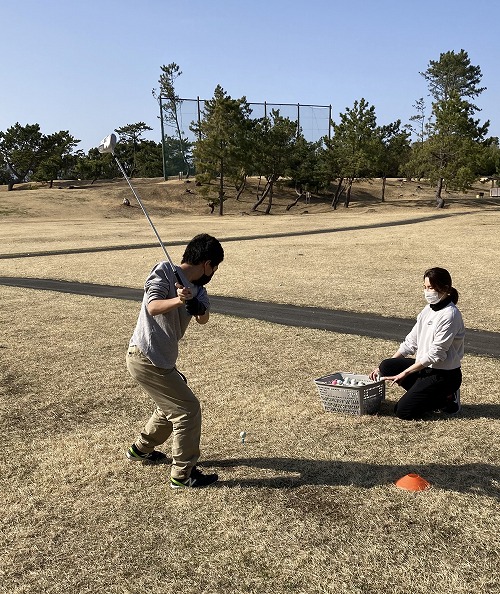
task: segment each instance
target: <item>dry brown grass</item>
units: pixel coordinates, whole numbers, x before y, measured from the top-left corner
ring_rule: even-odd
[[[137,303],[0,287],[0,400],[3,435],[0,476],[4,498],[0,592],[9,594],[48,593],[162,594],[180,590],[187,593],[340,593],[490,594],[498,591],[499,417],[498,360],[467,355],[464,360],[464,415],[451,420],[436,418],[410,424],[393,418],[390,408],[400,393],[392,388],[378,417],[348,417],[323,413],[312,378],[337,370],[365,371],[397,346],[391,342],[214,315],[207,327],[191,327],[182,344],[179,364],[202,401],[204,411],[203,462],[220,473],[220,486],[200,492],[172,492],[166,485],[168,466],[130,465],[122,456],[152,407],[124,370],[124,352],[138,313]],[[498,261],[498,210],[490,206],[452,205],[447,219],[432,219],[437,210],[424,206],[358,204],[353,210],[270,217],[231,215],[227,217],[173,215],[155,220],[165,241],[189,239],[194,233],[207,230],[221,237],[306,230],[336,229],[324,234],[225,243],[226,259],[210,288],[213,293],[308,305],[314,304],[413,317],[421,307],[420,274],[430,264],[447,265],[452,271],[468,326],[499,331],[498,284],[491,262]],[[5,217],[0,224],[4,252],[154,241],[144,218],[125,219],[91,208],[87,219],[77,205],[66,211],[32,218]],[[35,276],[138,286],[161,251],[154,249],[0,260],[1,275]],[[432,489],[416,494],[398,490],[392,482],[413,470],[432,482]],[[422,223],[388,227],[388,222],[427,218]],[[177,261],[183,248],[173,247],[172,255]],[[248,433],[244,446],[239,439],[241,429]],[[382,227],[352,229],[376,223]]]
[[[360,199],[349,208],[332,211],[328,202],[317,203],[279,216],[243,216],[236,211],[242,207],[233,199],[226,202],[227,216],[197,214],[205,208],[202,199],[183,194],[183,182],[134,181],[173,259],[179,262],[184,243],[202,229],[222,239],[266,234],[268,239],[224,242],[226,258],[223,268],[213,281],[212,290],[219,294],[309,306],[320,305],[334,309],[361,311],[412,318],[421,306],[422,272],[430,266],[439,265],[448,268],[461,295],[461,307],[468,327],[496,331],[500,330],[500,304],[490,296],[500,294],[500,278],[495,263],[499,261],[500,203],[463,196],[450,199],[450,207],[440,211],[432,206],[431,189],[415,191],[393,180],[389,186],[387,202],[377,204],[373,196],[366,198],[368,190],[380,190],[375,182],[359,184]],[[82,211],[72,198],[78,190],[41,190],[0,192],[0,204],[12,203],[13,197],[39,216],[30,218],[6,217],[2,227],[3,253],[11,253],[117,245],[154,244],[156,239],[138,206],[133,209],[133,219],[125,218],[131,210],[121,205],[122,193],[130,196],[130,190],[117,181],[109,187],[85,188],[86,206]],[[163,255],[159,246],[148,249],[29,258],[0,261],[4,275],[16,275],[20,269],[24,275],[141,287],[146,270]],[[58,197],[65,192],[66,209],[57,201],[57,219],[53,218],[52,195]],[[283,214],[292,197],[276,199],[276,211]],[[170,195],[160,202],[154,197],[157,187],[169,189]],[[190,200],[193,213],[186,217],[185,209]],[[164,215],[164,208],[177,210],[175,215]],[[254,199],[247,195],[243,204],[249,206]],[[396,194],[406,191],[402,199]]]

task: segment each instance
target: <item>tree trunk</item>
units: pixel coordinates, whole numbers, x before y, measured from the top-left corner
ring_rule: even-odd
[[[221,158],[220,169],[220,176],[219,197],[219,215],[222,216],[223,214],[224,191],[224,162]]]
[[[262,179],[262,177],[260,174],[259,179],[257,190],[257,200],[259,195],[261,183]]]
[[[177,111],[177,106],[178,105],[174,104],[173,112],[179,145],[182,159],[186,168],[186,178],[189,178],[190,174],[190,168],[188,160],[187,160],[185,148],[183,142],[181,128]]]
[[[297,204],[302,197],[304,197],[304,193],[302,190],[300,193],[296,190],[297,197],[295,201],[287,206],[285,211],[289,211],[293,206],[297,205]]]
[[[236,186],[237,193],[236,197],[236,201],[239,201],[239,199],[246,186],[246,175],[241,184]]]
[[[382,194],[381,201],[384,202],[385,202],[385,196],[386,182],[386,178],[385,175],[382,179]]]
[[[272,185],[268,195],[269,196],[268,205],[265,212],[266,215],[270,214],[271,209],[272,205],[273,195],[273,188]]]
[[[343,182],[344,178],[340,178],[332,202],[331,206],[335,209],[336,209],[341,195],[342,194],[344,189]]]
[[[348,181],[347,185],[346,196],[344,203],[344,205],[347,209],[349,207],[350,201],[353,178],[350,178]]]
[[[437,209],[438,208],[443,208],[445,204],[445,200],[443,199],[441,195],[443,186],[443,178],[440,177],[437,184],[435,196]]]
[[[272,192],[273,180],[271,179],[267,181],[267,182],[263,192],[260,198],[259,197],[254,205],[253,205],[251,210],[254,211],[257,209],[260,204],[262,204],[265,199],[268,195],[271,190]]]

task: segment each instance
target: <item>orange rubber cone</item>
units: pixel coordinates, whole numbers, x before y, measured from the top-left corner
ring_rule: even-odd
[[[404,489],[410,491],[421,491],[426,489],[430,487],[430,483],[417,474],[411,473],[404,476],[394,483],[399,488]]]

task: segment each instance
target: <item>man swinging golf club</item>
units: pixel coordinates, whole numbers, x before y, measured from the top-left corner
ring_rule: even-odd
[[[217,474],[203,474],[196,466],[200,454],[201,418],[200,403],[187,384],[185,377],[175,368],[178,351],[178,342],[183,336],[191,319],[195,319],[200,324],[206,324],[209,319],[209,299],[204,285],[209,282],[224,257],[223,248],[217,239],[207,234],[201,234],[194,237],[186,247],[181,263],[174,271],[168,262],[161,262],[154,267],[146,280],[143,301],[134,332],[130,341],[126,358],[128,371],[156,404],[156,409],[135,441],[125,453],[129,461],[163,462],[167,455],[155,449],[172,436],[172,461],[170,482],[171,488],[196,487],[205,487],[217,481]],[[183,280],[182,284],[178,283],[177,275]]]
[[[132,461],[163,462],[167,455],[155,449],[173,435],[172,462],[170,483],[172,488],[195,487],[204,487],[216,482],[218,478],[217,474],[205,475],[195,466],[200,454],[201,418],[200,403],[187,384],[186,378],[175,368],[178,352],[178,342],[183,336],[192,317],[200,324],[206,324],[209,319],[209,299],[204,285],[210,281],[224,257],[223,248],[217,239],[207,234],[196,235],[187,245],[180,266],[175,266],[162,241],[145,207],[130,181],[114,151],[118,139],[112,133],[102,140],[98,148],[100,153],[112,155],[154,232],[167,259],[154,267],[146,280],[143,301],[135,329],[130,342],[126,358],[128,371],[156,404],[156,409],[138,437],[125,454]]]

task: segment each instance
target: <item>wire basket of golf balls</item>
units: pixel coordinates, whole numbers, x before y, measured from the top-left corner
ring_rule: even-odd
[[[317,387],[321,401],[325,411],[354,415],[374,414],[379,410],[381,402],[385,397],[385,381],[371,381],[369,376],[345,372],[336,372],[313,380]]]

